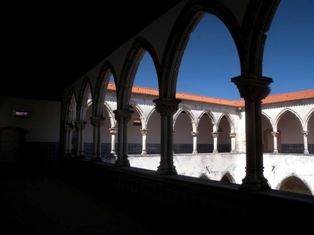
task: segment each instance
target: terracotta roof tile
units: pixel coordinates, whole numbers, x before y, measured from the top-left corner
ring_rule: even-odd
[[[178,92],[175,97],[179,99],[193,101],[207,103],[237,107],[244,107],[244,99],[238,100],[229,100],[209,97],[189,94]],[[269,96],[262,100],[262,103],[265,104],[277,103],[291,101],[295,100],[312,99],[314,98],[314,89],[308,90],[303,91],[293,92]],[[157,97],[159,95],[159,91],[156,89],[142,87],[136,86],[132,86],[132,93],[139,94],[155,96]],[[115,86],[113,83],[109,83],[107,89],[110,90],[115,90]]]

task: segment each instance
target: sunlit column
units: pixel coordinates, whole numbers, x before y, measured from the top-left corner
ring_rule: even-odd
[[[308,135],[308,131],[303,131],[304,146],[304,154],[309,154],[308,145],[308,141],[307,137]]]
[[[175,167],[173,163],[173,115],[178,109],[178,105],[180,100],[172,98],[160,98],[153,101],[156,103],[156,110],[161,116],[161,149],[160,164],[157,170],[157,174],[169,175],[173,175],[177,174]]]
[[[147,134],[148,130],[146,129],[140,129],[140,131],[142,135],[142,150],[141,155],[146,155],[147,153],[146,144],[147,146]]]
[[[198,132],[191,131],[193,132],[191,132],[193,139],[193,150],[192,154],[197,154],[198,153],[197,148],[197,144]]]
[[[213,140],[213,153],[217,153],[218,151],[218,146],[217,148],[218,144],[218,137],[219,133],[217,132],[212,132]]]
[[[245,101],[245,106],[246,148],[246,175],[241,186],[241,189],[250,190],[254,191],[259,190],[270,189],[266,179],[263,174],[263,157],[262,140],[261,109],[261,100],[269,94],[270,90],[269,85],[273,80],[270,78],[258,76],[239,76],[232,78],[232,82],[236,84],[239,90],[241,97],[243,97]]]
[[[274,131],[272,132],[271,132],[273,136],[273,144],[274,148],[273,153],[276,154],[278,153],[278,137],[277,139],[279,132]]]
[[[236,133],[232,132],[231,134],[230,132],[231,144],[231,152],[234,153],[236,152],[236,141],[235,136],[236,138]]]

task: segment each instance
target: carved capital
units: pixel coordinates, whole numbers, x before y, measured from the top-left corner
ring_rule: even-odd
[[[109,130],[110,134],[114,135],[117,134],[118,128],[112,127],[114,128],[109,128]]]
[[[302,133],[304,136],[308,136],[309,132],[307,131],[302,131]]]
[[[240,93],[240,96],[246,100],[254,101],[258,100],[262,100],[264,98],[269,94],[270,90],[269,84],[273,82],[272,78],[267,77],[259,76],[261,77],[247,76],[249,77],[241,76],[237,76],[239,77],[234,77],[231,79],[233,83],[235,83]]]
[[[80,129],[84,129],[86,124],[86,122],[84,121],[75,121],[75,124],[76,128]]]
[[[94,116],[90,118],[91,122],[92,125],[96,127],[100,127],[105,119],[104,117]]]
[[[143,135],[147,135],[148,129],[140,129],[141,134]]]
[[[215,138],[216,137],[218,137],[219,133],[220,132],[212,132],[212,136]]]
[[[236,133],[234,132],[232,132],[232,134],[231,132],[229,136],[232,138],[236,137]]]
[[[274,137],[278,137],[279,132],[273,132],[275,131],[271,132],[271,133]]]
[[[178,105],[181,101],[181,100],[173,98],[157,98],[159,99],[155,99],[154,101],[156,105],[156,111],[162,115],[173,115],[178,109]]]
[[[115,119],[119,122],[123,120],[128,121],[130,120],[132,115],[133,111],[129,109],[118,109],[120,110],[115,110],[113,111],[115,115]]]
[[[193,137],[197,137],[199,133],[199,132],[192,131],[191,134]]]

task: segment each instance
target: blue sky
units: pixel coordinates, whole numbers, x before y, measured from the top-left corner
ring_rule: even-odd
[[[275,81],[271,85],[271,94],[276,94],[309,89],[314,89],[314,0],[283,0],[280,4],[269,31],[267,34],[267,39],[264,52],[263,75],[271,77]],[[222,22],[214,16],[209,14],[205,14],[191,35],[182,59],[178,75],[177,87],[177,91],[186,93],[203,95],[220,98],[231,99],[240,99],[239,93],[235,85],[230,81],[231,77],[240,75],[240,66],[237,52],[230,34]],[[157,88],[158,84],[155,69],[152,60],[149,55],[145,53],[135,77],[135,85],[153,88]]]

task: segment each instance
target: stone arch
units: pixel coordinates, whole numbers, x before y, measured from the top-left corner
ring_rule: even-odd
[[[312,108],[308,113],[306,116],[304,126],[304,130],[306,130],[307,132],[308,128],[308,124],[310,120],[314,115],[314,108]]]
[[[228,172],[226,172],[222,177],[220,181],[226,183],[235,183],[235,180],[233,176]]]
[[[285,113],[289,112],[295,115],[300,122],[300,123],[303,129],[303,127],[304,127],[302,119],[297,112],[293,110],[290,108],[285,108],[276,116],[275,121],[274,130],[276,127],[276,131],[278,127],[278,124],[280,120]]]
[[[87,77],[85,77],[83,81],[81,86],[79,95],[78,100],[78,110],[77,112],[78,116],[78,120],[85,120],[86,118],[87,101],[88,101],[90,94],[92,101],[93,99],[93,92],[91,82],[89,78]]]
[[[209,153],[213,152],[213,135],[215,123],[215,119],[213,114],[208,110],[203,112],[202,112],[198,119],[197,124],[197,134],[198,132],[197,139],[197,149],[198,153]],[[208,119],[210,120],[205,120]]]
[[[231,35],[238,51],[240,57],[241,45],[240,27],[238,22],[231,12],[222,4],[216,1],[205,1],[197,0],[195,1],[190,1],[185,5],[176,21],[169,37],[165,48],[167,48],[163,56],[162,67],[167,68],[163,71],[161,85],[161,97],[175,97],[176,93],[176,88],[178,69],[189,38],[190,34],[196,26],[204,13],[209,13],[219,18],[227,28]]]
[[[173,118],[173,127],[174,129],[177,119],[182,112],[183,114],[183,112],[187,114],[190,119],[192,128],[192,130],[196,130],[195,127],[194,115],[192,113],[189,109],[185,108],[179,108],[179,109],[175,114]]]
[[[146,128],[146,124],[145,117],[143,110],[141,108],[135,101],[131,100],[130,102],[130,106],[131,106],[134,112],[135,110],[138,114],[140,118],[141,122],[141,128],[144,129]]]
[[[285,108],[285,109],[281,111],[277,117],[276,122],[276,130],[278,133],[279,137],[277,143],[279,152],[288,153],[304,153],[303,134],[302,136],[303,126],[302,120],[300,117],[296,112],[289,108]],[[293,118],[291,123],[289,118]],[[287,129],[290,128],[289,130]]]
[[[218,120],[217,125],[217,134],[218,132],[217,140],[217,144],[218,152],[231,152],[231,134],[234,133],[234,126],[231,118],[229,114],[227,113],[223,113]],[[221,124],[222,126],[224,122],[224,118],[226,121],[223,129],[221,128]],[[227,123],[227,127],[226,125]]]
[[[149,54],[153,61],[157,75],[158,80],[158,84],[160,84],[160,64],[157,53],[154,48],[150,43],[150,42],[145,39],[141,37],[137,37],[134,41],[128,53],[123,66],[120,79],[118,83],[119,88],[118,97],[118,109],[128,108],[128,104],[131,96],[133,84],[136,72],[138,68],[140,62],[145,52]]]
[[[94,102],[95,103],[94,107],[94,111],[95,115],[100,116],[102,116],[103,107],[103,103],[105,100],[106,93],[107,89],[106,89],[108,85],[110,76],[111,75],[113,76],[115,85],[117,88],[117,79],[115,71],[113,66],[107,61],[106,61],[102,67],[97,80],[95,89]],[[115,93],[117,95],[118,88],[117,90],[116,88]]]
[[[267,152],[269,153],[274,151],[274,145],[273,130],[273,126],[270,118],[266,113],[262,112],[262,131],[263,139],[262,137],[263,148],[263,152]]]
[[[194,127],[195,127],[193,123],[193,115],[189,110],[181,108],[175,115],[174,118],[174,123],[173,127],[174,133],[173,141],[174,145],[174,152],[177,153],[192,153],[193,148],[193,144],[192,133]],[[181,128],[174,128],[177,126],[180,124]],[[190,131],[188,126],[192,127],[191,128]],[[191,124],[187,126],[186,123],[187,123]]]
[[[147,153],[152,154],[160,154],[160,140],[161,132],[160,123],[161,125],[160,114],[156,111],[155,106],[149,113],[147,117],[147,121],[146,125],[147,129]]]
[[[103,106],[108,114],[110,118],[111,129],[112,128],[116,126],[116,122],[115,117],[113,111],[108,103],[105,101],[103,104]]]
[[[313,195],[313,194],[310,188],[306,182],[300,178],[294,175],[292,175],[287,177],[280,182],[277,187],[278,190],[287,191],[291,192],[300,193],[311,195]]]
[[[145,121],[143,112],[139,105],[133,101],[130,101],[130,106],[133,111],[130,121],[129,121],[127,126],[128,130],[127,132],[128,146],[128,153],[133,154],[141,154],[142,150],[142,140],[141,129],[143,129],[145,124],[144,123]]]
[[[305,130],[307,134],[308,148],[309,153],[314,154],[314,107],[308,114],[305,120],[306,124],[305,125]]]
[[[68,94],[65,107],[65,117],[64,119],[66,123],[71,123],[76,120],[76,113],[77,99],[75,91],[73,88],[71,88]]]

